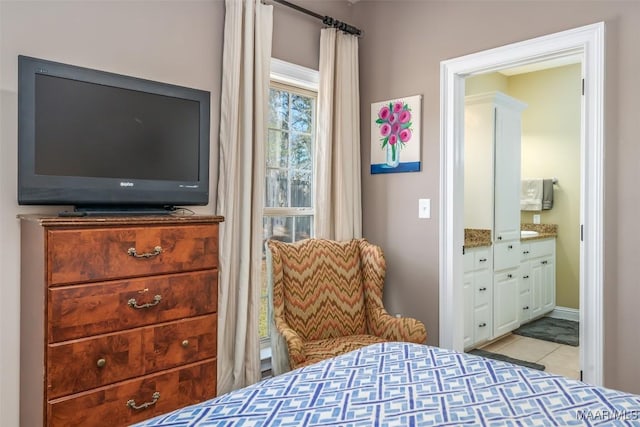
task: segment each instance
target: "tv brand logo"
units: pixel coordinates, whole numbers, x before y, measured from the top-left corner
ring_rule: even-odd
[[[134,185],[134,183],[130,182],[120,182],[120,187],[133,187]]]

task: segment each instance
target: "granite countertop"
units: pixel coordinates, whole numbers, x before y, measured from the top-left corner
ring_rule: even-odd
[[[491,230],[487,229],[469,229],[465,228],[464,233],[464,248],[470,248],[487,246],[491,246]]]
[[[469,248],[490,246],[492,245],[491,236],[491,230],[487,229],[469,229],[465,228],[464,233],[464,247]],[[521,242],[557,237],[558,224],[532,224],[525,223],[521,224],[521,230],[538,231],[538,236],[531,236],[520,238]]]
[[[526,230],[537,231],[539,234],[536,236],[532,236],[521,238],[521,241],[541,240],[547,238],[553,238],[557,237],[558,229],[558,224],[538,224],[522,223],[521,226],[521,230]]]

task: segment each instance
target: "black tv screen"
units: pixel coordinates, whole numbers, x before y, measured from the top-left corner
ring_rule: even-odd
[[[199,205],[208,203],[210,92],[188,88],[33,58],[19,56],[19,126],[18,199],[20,204],[54,204],[115,207],[122,206],[166,207],[180,205]]]

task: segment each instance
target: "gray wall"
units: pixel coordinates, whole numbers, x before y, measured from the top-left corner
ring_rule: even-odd
[[[640,297],[640,264],[635,259],[640,228],[636,215],[640,206],[639,169],[640,145],[637,141],[640,128],[635,104],[640,97],[636,76],[640,63],[637,46],[640,35],[640,2],[614,1],[423,1],[396,0],[392,1],[362,1],[354,6],[355,23],[367,31],[360,44],[362,164],[369,162],[369,119],[366,114],[371,102],[420,93],[424,95],[422,149],[423,170],[419,173],[372,175],[363,167],[362,181],[363,189],[364,235],[384,247],[389,266],[385,299],[389,309],[418,317],[426,323],[430,344],[438,344],[438,273],[439,127],[439,63],[444,60],[604,20],[606,27],[605,102],[605,192],[604,375],[605,385],[640,394],[640,371],[637,367],[637,356],[640,351],[640,336],[637,332],[640,316],[636,305]],[[432,198],[432,220],[417,220],[417,199],[421,197]]]
[[[218,138],[224,10],[224,2],[219,0],[197,1],[56,1],[0,0],[0,279],[0,344],[0,426],[18,426],[19,369],[20,251],[18,214],[33,212],[59,212],[62,207],[17,206],[17,55],[21,54],[203,89],[211,92],[211,139],[215,148]],[[217,175],[217,150],[213,149],[211,160],[211,196],[209,205],[195,209],[201,213],[214,213]]]
[[[320,30],[324,26],[320,20],[284,6],[275,4],[274,11],[272,56],[279,59],[313,69],[318,70],[319,54]],[[303,0],[305,1],[290,1],[320,15],[329,15],[336,19],[349,23],[354,9],[346,0]]]
[[[607,386],[640,393],[640,372],[636,367],[640,344],[640,335],[634,330],[640,319],[634,303],[640,298],[640,264],[634,259],[640,227],[634,216],[640,206],[640,192],[634,184],[640,180],[637,108],[632,103],[639,99],[635,76],[640,64],[635,45],[640,38],[640,2],[608,1],[454,1],[413,1],[409,0],[361,1],[352,6],[341,0],[296,1],[303,6],[354,24],[365,30],[360,47],[364,235],[384,248],[389,263],[385,300],[390,311],[418,317],[427,324],[430,345],[438,342],[439,77],[439,64],[442,60],[599,21],[606,22],[606,113],[605,376]],[[44,210],[16,206],[17,53],[21,53],[212,90],[212,140],[217,139],[221,74],[224,4],[223,0],[181,1],[0,1],[0,6],[0,234],[0,343],[0,417],[6,425],[18,425],[19,303],[19,229],[16,214]],[[412,94],[423,94],[422,171],[414,174],[369,175],[369,103]],[[316,69],[320,23],[294,11],[275,6],[273,56]],[[417,220],[417,198],[432,198],[432,220]],[[201,212],[214,212],[212,205]]]

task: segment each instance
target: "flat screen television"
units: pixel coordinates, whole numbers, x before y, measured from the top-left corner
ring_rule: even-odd
[[[177,205],[207,205],[209,196],[210,92],[24,56],[19,56],[18,117],[18,203],[25,205],[73,205],[82,212],[157,210],[169,211]]]

